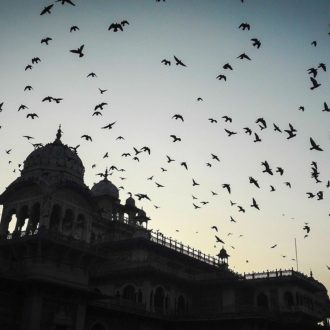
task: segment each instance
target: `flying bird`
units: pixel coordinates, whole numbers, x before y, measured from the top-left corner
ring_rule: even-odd
[[[220,160],[218,156],[214,154],[211,153],[212,159],[217,160],[219,163],[220,161]]]
[[[228,193],[231,194],[231,189],[230,184],[222,184],[222,187],[225,189],[227,189]]]
[[[186,162],[181,162],[180,165],[184,167],[185,167],[186,170],[188,170],[188,167]]]
[[[85,134],[80,137],[83,138],[87,141],[91,141],[92,143],[92,139],[91,136]]]
[[[98,88],[101,94],[105,93],[107,90],[108,89],[104,89]]]
[[[196,186],[198,186],[200,184],[198,183],[193,179],[192,178],[193,184],[191,185]]]
[[[243,53],[241,54],[236,58],[243,60],[246,59],[248,60],[252,60],[251,59],[247,54]]]
[[[225,131],[228,135],[229,138],[231,136],[237,134],[237,132],[231,131],[227,129],[224,129]]]
[[[311,145],[310,150],[324,151],[323,150],[319,145],[316,144],[316,143],[311,137],[310,140]]]
[[[81,45],[79,48],[70,50],[70,52],[77,54],[79,54],[79,57],[83,57],[85,55],[82,53],[84,46],[85,45]]]
[[[66,3],[71,5],[74,6],[76,5],[70,0],[56,0],[56,2],[61,2],[62,5],[66,4]]]
[[[123,28],[121,24],[119,23],[113,23],[109,26],[108,31],[113,30],[113,32],[123,31]]]
[[[328,106],[326,102],[324,102],[324,109],[322,109],[322,111],[329,112],[330,112],[330,108]]]
[[[173,142],[180,141],[181,141],[181,138],[180,138],[175,135],[171,135],[169,136],[173,138]]]
[[[224,66],[223,64],[223,69],[226,69],[233,70],[232,66],[228,63],[227,62]]]
[[[116,122],[116,121],[112,123],[110,123],[107,125],[103,127],[100,128],[104,129],[112,129],[112,127]]]
[[[70,32],[74,32],[80,30],[78,26],[71,26],[70,28]]]
[[[90,77],[97,77],[97,75],[93,72],[92,72],[88,74],[87,77],[87,78]]]
[[[179,59],[175,56],[174,55],[175,62],[176,60],[176,65],[180,65],[186,67],[186,65]]]
[[[253,42],[252,44],[253,46],[259,49],[261,45],[261,44],[260,40],[256,38],[251,38],[253,39],[249,39]]]
[[[184,121],[183,116],[179,114],[176,114],[171,117],[177,120],[178,119],[179,119],[183,122]]]
[[[216,77],[218,80],[222,80],[222,79],[226,81],[226,76],[222,74],[220,74]]]
[[[246,23],[242,23],[239,25],[239,29],[246,30],[244,29],[250,30],[250,24]]]
[[[26,115],[26,118],[31,118],[32,119],[39,118],[39,116],[35,113],[30,113]]]
[[[217,120],[212,118],[207,119],[212,123],[217,123]]]
[[[51,10],[54,5],[55,4],[50,4],[52,5],[49,5],[45,7],[44,8],[41,12],[40,15],[43,15],[47,13],[47,14],[51,14]]]
[[[163,63],[165,65],[169,65],[170,66],[171,65],[171,61],[167,60],[168,59],[164,59],[160,62]]]
[[[232,118],[228,117],[230,116],[225,115],[221,117],[226,120],[224,121],[226,122],[230,122],[231,123],[232,122]]]
[[[43,43],[47,45],[49,44],[49,41],[54,40],[52,38],[48,37],[41,39],[41,44],[43,44]]]
[[[250,206],[255,208],[259,210],[260,210],[259,207],[259,206],[254,198],[252,198],[252,204]]]
[[[310,79],[312,83],[313,86],[309,88],[312,90],[319,87],[320,86],[322,85],[316,81],[318,80],[314,79],[316,78],[310,77]]]

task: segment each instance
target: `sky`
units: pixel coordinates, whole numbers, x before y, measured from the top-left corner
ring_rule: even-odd
[[[124,204],[129,192],[147,194],[151,200],[136,201],[137,206],[143,208],[151,219],[148,227],[213,256],[224,246],[230,256],[229,263],[231,270],[244,273],[296,267],[295,254],[295,238],[297,243],[299,271],[312,275],[330,289],[330,244],[330,189],[326,184],[330,178],[330,112],[324,111],[324,102],[330,105],[329,91],[330,49],[330,1],[282,0],[168,0],[164,1],[146,0],[73,0],[75,6],[58,2],[36,0],[0,1],[0,101],[3,105],[0,114],[0,192],[19,176],[19,166],[34,149],[31,143],[48,143],[54,140],[59,123],[63,130],[62,142],[70,146],[79,146],[77,151],[85,167],[84,181],[90,188],[101,179],[96,174],[113,165],[126,171],[114,171],[109,178],[120,190],[120,199]],[[317,68],[316,79],[320,86],[312,90],[309,68]],[[129,21],[120,32],[108,31],[110,24]],[[320,183],[311,177],[312,162],[316,162]],[[140,152],[136,161],[134,148],[149,147],[152,153]],[[99,116],[93,115],[95,105],[106,102]],[[324,199],[308,198],[307,191],[316,194],[322,190]],[[287,140],[290,123],[297,131],[295,137]],[[64,99],[59,103],[41,101],[48,96]],[[42,60],[32,66],[32,70],[24,70],[35,56]],[[39,15],[43,8],[54,3],[50,14]],[[310,137],[324,150],[311,150]],[[263,172],[266,160],[273,171],[273,175]],[[262,130],[256,121],[262,117],[268,126]],[[69,52],[82,46],[84,56]],[[261,41],[260,49],[252,45],[252,37]],[[250,177],[257,179],[260,189],[248,181]],[[25,118],[28,113],[37,113],[38,119]],[[48,45],[40,43],[44,37],[52,37]],[[175,65],[174,55],[187,66]],[[92,136],[92,142],[81,139],[84,134]],[[250,30],[239,28],[242,23],[250,24]],[[251,60],[236,58],[243,53],[247,54]],[[312,229],[306,238],[305,222]],[[100,128],[114,122],[112,129],[106,130]],[[173,119],[174,114],[182,115],[184,121]],[[284,169],[283,176],[275,171],[278,166]],[[70,26],[78,26],[79,30],[70,33]],[[260,209],[251,207],[253,197]],[[170,66],[163,65],[163,58],[172,62]],[[273,131],[274,122],[283,132]],[[215,234],[226,243],[216,243]],[[170,135],[175,135],[182,140],[174,142]],[[226,75],[226,81],[217,79],[218,75]],[[251,136],[244,131],[245,126],[252,130]],[[234,70],[222,68],[228,62]],[[261,142],[254,142],[255,133],[260,137]],[[222,187],[230,183],[231,193]],[[28,141],[22,135],[29,135],[35,138]],[[23,91],[26,85],[31,85],[34,89]],[[181,166],[180,162],[187,162],[188,170]],[[236,133],[228,137],[225,129]],[[225,122],[224,116],[230,117],[233,122]],[[328,70],[317,67],[323,62]],[[29,108],[18,111],[21,104]],[[86,77],[93,71],[97,77]],[[130,157],[123,157],[122,153],[131,153]],[[175,160],[168,164],[167,156]],[[108,90],[101,95],[99,88]],[[247,212],[239,212],[238,205]],[[212,153],[221,160],[212,159]],[[193,187],[193,178],[199,185]],[[156,182],[165,187],[157,187]]]

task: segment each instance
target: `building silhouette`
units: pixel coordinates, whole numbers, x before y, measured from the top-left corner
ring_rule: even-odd
[[[0,226],[0,330],[81,330],[172,329],[176,330],[201,329],[316,329],[317,322],[325,322],[330,315],[330,304],[326,288],[314,278],[292,270],[280,270],[242,275],[234,272],[228,266],[229,255],[223,247],[217,257],[212,257],[147,228],[149,218],[143,210],[137,207],[134,199],[130,196],[124,204],[120,204],[118,188],[109,180],[107,170],[102,180],[89,189],[84,183],[84,167],[75,150],[62,143],[60,128],[54,142],[36,148],[26,159],[20,176],[5,189],[0,198],[3,209]]]

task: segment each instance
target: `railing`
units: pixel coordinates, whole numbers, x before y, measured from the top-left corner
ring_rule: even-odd
[[[157,231],[158,232],[151,232],[150,235],[150,240],[160,245],[165,246],[180,253],[184,254],[193,258],[214,266],[218,266],[219,264],[219,259],[210,255],[211,254],[206,254],[189,246],[175,240],[170,237],[165,237],[161,232]]]

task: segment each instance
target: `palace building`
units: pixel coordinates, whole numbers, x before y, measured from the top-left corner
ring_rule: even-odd
[[[143,210],[137,207],[135,200],[131,196],[122,204],[119,198],[119,190],[108,178],[108,173],[90,189],[84,184],[84,165],[75,150],[62,143],[60,128],[54,142],[35,148],[25,160],[20,176],[6,188],[0,196],[0,203],[3,207],[0,228],[0,330],[166,330],[242,329],[247,330],[275,329],[316,329],[319,322],[326,324],[330,314],[330,303],[326,288],[314,278],[292,270],[279,270],[262,273],[240,274],[233,272],[228,265],[228,254],[223,248],[217,257],[212,257],[148,229],[149,218]]]

